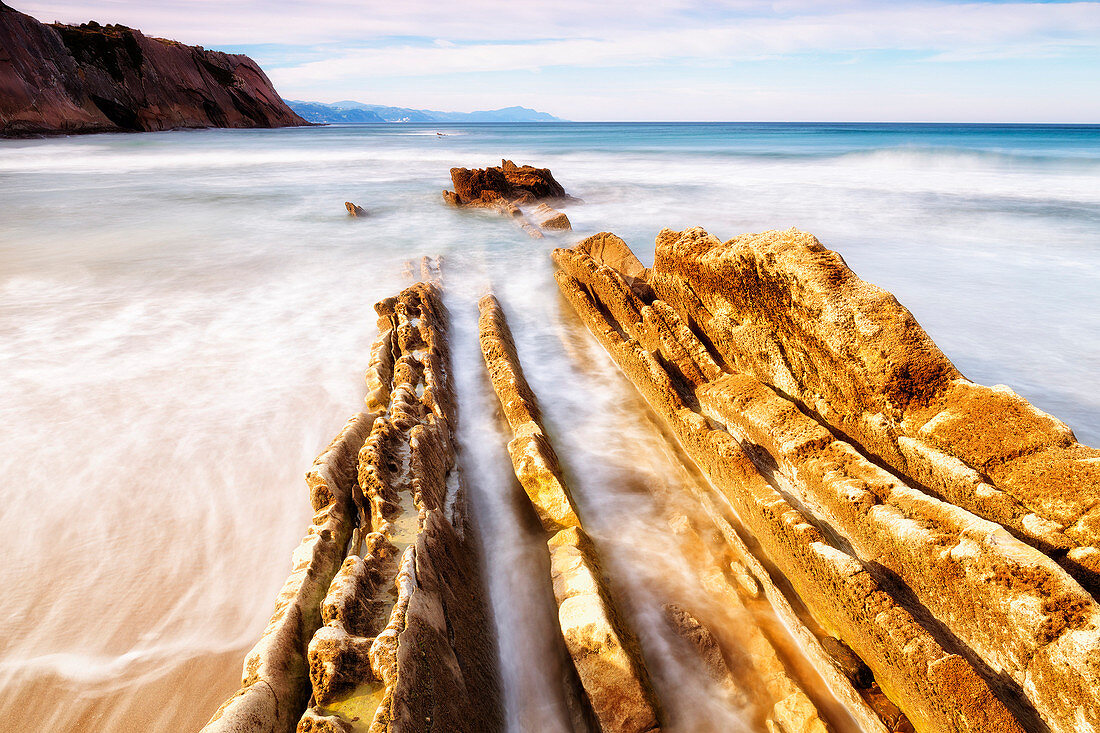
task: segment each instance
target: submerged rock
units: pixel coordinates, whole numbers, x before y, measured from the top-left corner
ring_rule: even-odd
[[[658,710],[641,651],[629,627],[616,610],[599,569],[596,548],[582,531],[572,495],[564,480],[558,460],[542,426],[541,414],[535,395],[526,381],[504,312],[496,298],[490,294],[480,298],[479,339],[486,367],[514,439],[507,444],[514,470],[548,534],[551,574],[562,637],[586,697],[590,712],[602,731],[613,733],[658,730]]]
[[[480,299],[479,340],[488,372],[514,436],[507,446],[515,473],[537,512],[546,532],[555,532],[563,528],[580,525],[569,489],[563,479],[557,457],[543,430],[537,401],[523,374],[512,337],[499,302],[490,294]]]
[[[350,217],[355,218],[363,218],[368,215],[366,210],[351,202],[345,202],[345,206]]]
[[[60,24],[46,25],[0,2],[0,91],[0,136],[117,131],[143,131],[209,127],[278,127],[309,124],[286,106],[260,67],[247,56],[218,52],[143,35],[140,31],[119,25],[102,26],[94,22],[73,26]]]

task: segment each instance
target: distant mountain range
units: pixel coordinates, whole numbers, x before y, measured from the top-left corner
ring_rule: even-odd
[[[560,122],[566,121],[546,113],[519,106],[514,106],[495,110],[477,111],[468,113],[435,111],[367,104],[350,100],[331,103],[287,100],[287,105],[299,115],[310,122],[318,123],[445,122]]]

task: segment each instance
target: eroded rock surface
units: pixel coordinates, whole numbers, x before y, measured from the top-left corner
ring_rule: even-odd
[[[93,21],[79,26],[47,25],[0,3],[0,120],[0,136],[118,131],[145,131],[203,127],[277,127],[309,124],[287,107],[259,66],[247,56],[218,52],[143,35],[140,31],[117,25],[101,26]]]
[[[539,169],[528,165],[517,166],[511,161],[503,160],[501,166],[481,169],[451,168],[451,174],[454,191],[443,191],[444,200],[450,205],[463,208],[483,208],[490,209],[511,220],[532,238],[543,238],[542,230],[558,231],[572,229],[566,214],[550,207],[546,201],[575,201],[554,178],[549,169]],[[521,207],[535,204],[530,219]]]
[[[311,500],[318,515],[294,558],[294,567],[265,636],[248,657],[241,691],[224,704],[207,727],[208,731],[394,732],[417,731],[497,731],[503,726],[495,641],[462,481],[456,462],[454,436],[457,414],[447,334],[447,316],[437,284],[423,281],[376,305],[381,335],[373,348],[367,376],[369,411],[354,416],[306,475]],[[425,273],[437,272],[430,263],[423,264]]]
[[[548,199],[552,200],[569,198],[564,189],[554,178],[549,169],[542,169],[527,165],[517,166],[511,161],[503,160],[501,166],[481,169],[451,168],[451,175],[454,191],[443,193],[448,202],[460,206],[484,206],[495,207],[502,201],[514,205],[531,204]]]
[[[659,730],[656,711],[640,651],[611,601],[591,542],[580,527],[571,527],[560,531],[549,540],[554,593],[559,607],[558,618],[565,642],[595,715],[603,731],[629,733]]]
[[[736,371],[736,341],[730,339],[718,350],[714,333],[698,325],[704,317],[717,330],[717,313],[688,296],[673,304],[657,298],[664,286],[656,273],[639,273],[655,293],[591,256],[609,239],[605,236],[572,249],[555,251],[560,286],[579,314],[710,478],[827,633],[844,641],[873,672],[876,683],[920,731],[1081,729],[1082,712],[1065,704],[1069,698],[1092,707],[1090,637],[1096,631],[1091,598],[1052,561],[992,523],[927,494],[873,464],[764,381]],[[788,283],[774,299],[797,298],[798,284]],[[610,258],[637,268],[614,244]],[[1071,664],[1061,646],[1080,656]],[[831,687],[842,683],[822,669]],[[672,267],[659,258],[654,270]]]
[[[321,606],[332,580],[339,570],[355,526],[352,496],[355,481],[354,462],[348,457],[356,455],[373,420],[372,415],[360,414],[353,417],[332,443],[319,455],[307,477],[311,501],[316,512],[303,540],[292,556],[292,571],[278,597],[272,618],[261,639],[246,657],[241,689],[221,706],[203,730],[209,733],[237,733],[243,731],[294,731],[310,696],[309,667],[305,652],[310,639],[322,623]]]
[[[1100,450],[1078,444],[1069,428],[1058,419],[1035,408],[1004,385],[988,387],[968,381],[929,338],[910,313],[887,292],[856,277],[838,254],[823,247],[812,235],[794,230],[744,235],[723,243],[699,228],[681,232],[663,231],[658,238],[651,282],[659,297],[690,318],[725,364],[781,391],[858,447],[963,509],[1003,526],[1060,561],[1083,584],[1096,592],[1100,586],[1100,511],[1095,489],[1100,481]]]
[[[641,651],[633,634],[616,609],[600,569],[596,548],[581,528],[571,493],[563,478],[558,459],[544,431],[537,400],[525,378],[504,312],[496,298],[490,294],[480,299],[479,338],[484,360],[503,412],[515,438],[507,445],[516,475],[535,508],[546,532],[553,535],[548,541],[552,582],[563,640],[584,691],[591,713],[604,733],[634,733],[658,730],[658,709]]]
[[[381,335],[375,345],[367,375],[369,407],[380,411],[358,454],[358,478],[353,499],[365,537],[363,549],[354,548],[331,586],[323,607],[326,624],[310,642],[309,655],[314,705],[302,726],[333,717],[356,731],[492,731],[502,727],[496,654],[476,548],[469,530],[465,495],[455,458],[456,405],[447,340],[447,317],[437,285],[421,282],[376,305]]]

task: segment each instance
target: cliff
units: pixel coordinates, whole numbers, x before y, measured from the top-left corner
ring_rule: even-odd
[[[0,136],[128,131],[154,131],[181,128],[227,127],[232,128],[278,127],[309,124],[287,106],[260,67],[247,56],[217,52],[143,35],[140,31],[117,25],[101,26],[95,22],[74,26],[44,24],[0,2]]]

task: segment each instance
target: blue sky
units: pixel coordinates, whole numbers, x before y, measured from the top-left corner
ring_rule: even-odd
[[[42,20],[120,22],[154,35],[250,55],[263,66],[284,98],[324,101],[353,100],[399,106],[466,111],[519,104],[575,120],[745,120],[976,121],[1100,123],[1100,2],[860,2],[723,0],[719,2],[612,0],[421,2],[244,0],[16,2],[15,7]]]

